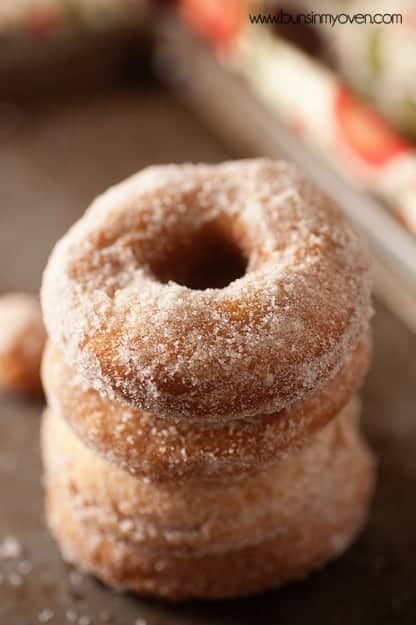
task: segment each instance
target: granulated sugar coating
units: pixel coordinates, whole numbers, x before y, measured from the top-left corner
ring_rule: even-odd
[[[127,538],[148,550],[167,550],[168,555],[194,556],[233,550],[268,539],[278,533],[284,533],[287,519],[302,521],[302,511],[310,509],[336,519],[337,509],[328,505],[329,501],[345,505],[345,496],[348,491],[363,493],[360,481],[354,482],[354,470],[347,468],[350,460],[355,460],[357,472],[361,470],[360,464],[364,462],[363,480],[368,471],[369,458],[358,436],[356,426],[359,414],[359,402],[354,398],[330,425],[314,436],[307,447],[266,471],[260,471],[241,480],[205,484],[203,488],[198,480],[179,481],[175,484],[155,484],[136,479],[101,459],[85,447],[59,417],[49,412],[43,422],[43,453],[46,470],[45,479],[47,492],[56,489],[72,510],[72,515],[102,535],[110,534],[121,541]],[[351,437],[354,450],[351,454]]]
[[[326,387],[313,394],[305,401],[298,402],[279,413],[257,416],[250,420],[236,420],[220,424],[202,424],[186,420],[162,419],[121,402],[102,399],[97,391],[85,386],[75,371],[66,365],[61,353],[51,345],[47,346],[43,366],[43,378],[49,406],[54,414],[66,420],[73,428],[83,443],[91,449],[130,474],[156,482],[177,482],[192,479],[226,482],[230,479],[242,478],[269,467],[308,443],[311,436],[333,419],[357,391],[368,368],[370,352],[368,337],[363,337],[335,376]]]
[[[366,518],[374,479],[372,459],[359,434],[357,426],[358,406],[354,398],[332,423],[311,438],[310,445],[274,467],[243,479],[201,485],[199,481],[178,481],[177,485],[149,483],[133,477],[98,457],[81,443],[62,419],[50,412],[45,415],[43,426],[43,448],[48,523],[66,559],[79,565],[110,584],[141,593],[172,599],[200,597],[228,597],[251,593],[301,577],[343,552],[361,528]]]
[[[334,377],[358,341],[367,331],[371,311],[368,260],[359,240],[332,202],[292,167],[282,162],[251,160],[217,165],[158,166],[147,169],[101,196],[55,248],[45,273],[42,294],[44,314],[49,335],[81,377],[106,397],[126,400],[142,410],[165,417],[216,422],[276,412],[320,389]]]
[[[199,597],[227,597],[256,592],[303,576],[343,552],[365,522],[373,481],[373,462],[358,432],[359,404],[356,395],[367,370],[371,348],[369,321],[371,314],[368,260],[356,236],[331,202],[286,163],[258,160],[222,164],[152,167],[101,196],[55,248],[45,273],[42,300],[50,341],[44,356],[43,377],[49,406],[42,429],[47,521],[66,559],[114,586],[171,599]]]

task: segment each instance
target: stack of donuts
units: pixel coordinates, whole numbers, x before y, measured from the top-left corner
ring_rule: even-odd
[[[47,522],[65,558],[113,586],[174,600],[209,597],[230,597],[256,592],[302,577],[343,552],[365,523],[374,480],[373,460],[359,432],[359,389],[369,365],[371,304],[368,260],[359,239],[331,201],[287,163],[260,159],[212,165],[159,166],[148,168],[99,197],[54,249],[45,272],[41,299],[49,340],[43,363],[43,379],[48,401],[42,430]]]

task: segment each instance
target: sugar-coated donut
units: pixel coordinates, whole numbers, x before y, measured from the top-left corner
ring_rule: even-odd
[[[330,425],[315,436],[307,447],[293,454],[291,458],[266,471],[261,471],[242,480],[229,480],[225,483],[205,483],[202,489],[199,480],[175,483],[154,483],[131,476],[97,456],[82,444],[63,420],[52,413],[46,418],[43,437],[44,458],[48,488],[56,488],[61,494],[66,493],[73,515],[82,518],[86,526],[98,533],[126,536],[147,550],[166,550],[176,555],[197,555],[238,549],[271,537],[280,530],[279,523],[286,519],[300,519],[306,506],[312,506],[315,511],[326,507],[326,498],[331,495],[336,480],[338,492],[351,487],[351,467],[346,477],[345,455],[339,450],[343,429],[339,424],[353,421],[357,417],[358,403],[353,400],[338,418],[338,427]],[[341,483],[340,474],[345,482]]]
[[[67,365],[58,349],[51,344],[46,347],[43,365],[43,378],[49,406],[54,414],[64,417],[71,425],[84,443],[94,451],[133,475],[145,477],[153,481],[175,481],[179,479],[226,480],[232,477],[242,477],[273,464],[304,444],[313,433],[323,427],[348,403],[359,387],[368,368],[370,347],[368,338],[364,337],[349,356],[340,371],[323,389],[277,414],[260,416],[250,421],[235,421],[209,427],[184,420],[175,422],[155,417],[129,405],[102,399],[97,391],[85,386],[79,376]]]
[[[302,577],[344,551],[361,528],[366,517],[373,484],[373,461],[357,430],[357,404],[352,402],[339,417],[312,438],[310,445],[269,471],[223,485],[211,484],[191,486],[151,484],[131,476],[96,456],[81,443],[64,421],[50,412],[46,414],[43,425],[43,447],[48,524],[66,559],[93,573],[111,585],[131,589],[140,593],[174,599],[201,597],[225,597],[256,592]]]
[[[149,168],[101,196],[55,248],[45,273],[42,292],[43,308],[49,335],[75,370],[103,396],[125,400],[140,409],[162,417],[217,423],[275,413],[323,388],[336,375],[361,336],[367,333],[370,314],[370,289],[367,257],[358,238],[332,202],[292,167],[282,162],[254,160],[212,165],[161,166]]]
[[[0,391],[15,393],[42,395],[42,386],[40,376],[41,360],[46,338],[39,301],[35,296],[23,293],[9,293],[0,296]]]

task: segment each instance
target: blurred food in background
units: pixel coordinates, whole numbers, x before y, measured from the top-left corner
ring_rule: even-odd
[[[387,13],[397,12],[403,16],[403,24],[370,25],[364,24],[357,27],[337,28],[327,32],[336,63],[345,79],[365,97],[369,99],[389,120],[405,133],[416,140],[416,4],[414,0],[381,0],[377,2],[368,0],[362,1],[354,0],[348,3],[349,10],[365,13],[377,10]]]
[[[57,35],[65,30],[73,28],[104,29],[112,28],[118,24],[125,24],[132,20],[139,21],[145,18],[149,5],[149,0],[3,0],[0,6],[0,37],[4,38],[12,36],[30,37],[39,38]]]
[[[361,24],[337,24],[334,28],[327,23],[326,15],[335,15],[344,9],[345,3],[338,2],[326,3],[322,1],[319,6],[324,24],[310,24],[311,19],[318,16],[315,3],[305,0],[252,2],[233,0],[226,5],[219,1],[183,0],[182,11],[186,22],[197,32],[210,41],[218,56],[229,68],[243,75],[259,97],[304,141],[319,149],[322,155],[346,177],[382,197],[401,221],[411,230],[416,232],[416,189],[412,189],[416,175],[416,153],[412,145],[343,84],[336,72],[330,70],[307,53],[329,58],[329,40],[343,50],[342,40],[351,41],[350,35],[361,30]],[[381,32],[379,26],[363,26],[368,38],[368,29],[373,37]],[[358,8],[354,3],[349,3],[347,12],[352,16]],[[390,29],[397,32],[408,27],[391,25]],[[364,65],[352,61],[348,68]],[[416,76],[409,68],[408,76]],[[410,19],[408,15],[403,15],[403,20]],[[416,65],[416,54],[412,62]]]
[[[251,2],[249,9],[253,11],[282,11],[293,15],[306,14],[306,19],[295,24],[282,23],[274,25],[275,30],[298,45],[305,51],[319,57],[336,69],[346,82],[383,114],[388,120],[405,134],[416,139],[416,3],[412,0],[262,0]],[[343,14],[354,15],[379,14],[378,23],[370,23],[359,16],[357,23],[331,24],[326,15]],[[312,25],[312,16],[317,16]]]
[[[42,395],[42,385],[40,377],[40,370],[43,351],[46,340],[46,334],[43,323],[42,315],[38,298],[32,295],[23,293],[10,293],[0,296],[0,392],[17,393],[32,395]]]
[[[134,54],[137,63],[148,44],[151,0],[0,0],[0,97],[9,98],[16,95],[36,94],[48,91],[69,91],[74,86],[93,86],[99,83],[108,82],[118,72],[127,53]]]
[[[413,39],[406,34],[416,30],[412,11],[405,10],[403,2],[365,2],[365,7],[355,2],[298,0],[235,0],[225,3],[220,0],[180,0],[180,11],[186,28],[167,27],[161,56],[171,67],[168,78],[172,82],[176,69],[179,89],[228,140],[233,136],[239,144],[243,136],[254,152],[276,157],[280,154],[296,161],[328,192],[336,197],[337,201],[367,236],[374,254],[376,285],[379,292],[387,302],[412,328],[416,329],[416,148],[410,137],[401,132],[402,124],[397,117],[382,116],[385,105],[376,95],[376,80],[371,94],[369,83],[366,99],[355,87],[355,68],[365,62],[357,58],[348,62],[349,73],[343,71],[342,52],[344,39],[350,43],[354,37],[382,41],[387,28],[391,39],[397,42],[391,55],[412,57],[401,65],[403,93],[412,100],[404,85],[412,85],[416,56],[409,50]],[[365,23],[384,19],[389,25]],[[389,89],[380,82],[377,88],[384,93]],[[193,32],[196,38],[187,34],[186,30]],[[349,24],[351,16],[358,21]],[[381,47],[377,55],[381,63]]]

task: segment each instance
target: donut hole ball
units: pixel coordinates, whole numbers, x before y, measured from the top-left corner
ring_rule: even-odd
[[[221,289],[245,275],[248,263],[248,258],[240,243],[220,220],[215,220],[204,225],[198,230],[187,236],[183,236],[172,242],[162,255],[152,260],[150,267],[154,277],[162,283],[174,282],[194,290]]]
[[[40,370],[43,351],[46,339],[46,333],[44,328],[40,306],[37,297],[27,294],[18,293],[14,294],[7,294],[0,296],[0,392],[35,395],[42,395],[42,385],[40,377]]]

